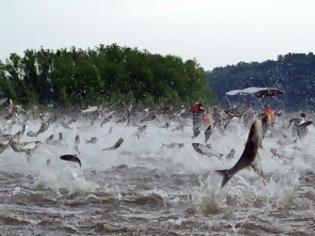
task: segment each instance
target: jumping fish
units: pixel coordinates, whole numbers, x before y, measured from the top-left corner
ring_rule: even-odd
[[[139,139],[140,138],[140,134],[141,134],[146,130],[147,126],[148,125],[144,125],[140,127],[139,127],[136,133],[135,132],[135,136]]]
[[[36,135],[40,135],[39,134],[44,132],[49,128],[50,124],[49,122],[43,122],[41,125],[40,129],[37,131]]]
[[[192,143],[192,145],[195,151],[203,155],[208,155],[210,151],[211,147],[211,145],[209,144],[205,145],[198,143]]]
[[[54,135],[53,134],[51,135],[47,138],[46,138],[45,142],[48,144],[52,144],[54,140]]]
[[[297,129],[297,134],[299,138],[300,139],[304,139],[302,138],[306,137],[307,133],[308,133],[308,129],[307,126],[311,125],[312,123],[314,127],[314,121],[310,120],[311,121],[304,121],[298,124]]]
[[[75,143],[75,147],[74,147],[77,152],[80,153],[80,150],[79,152],[78,146],[80,142],[80,137],[78,133],[75,138],[75,142],[73,143]]]
[[[97,141],[98,140],[97,137],[92,137],[88,140],[85,140],[86,144],[87,143],[95,144]]]
[[[61,145],[64,140],[62,135],[63,134],[59,132],[58,135],[58,140],[56,140],[52,141],[51,145],[57,146]]]
[[[128,120],[127,119],[124,115],[123,117],[116,121],[116,123],[122,123]]]
[[[209,139],[212,133],[212,127],[213,126],[209,125],[206,130],[205,133],[205,142],[206,144]]]
[[[172,148],[176,147],[180,149],[184,146],[184,143],[174,143],[166,144],[162,143],[162,145],[163,147]]]
[[[108,148],[105,148],[101,150],[103,151],[112,150],[116,149],[120,147],[124,140],[123,138],[119,138],[114,145]]]
[[[63,128],[67,129],[71,129],[71,127],[66,123],[62,121],[63,122],[60,122],[63,127]]]
[[[223,176],[223,180],[221,185],[222,189],[226,184],[233,176],[234,174],[243,169],[250,166],[258,173],[258,172],[257,168],[253,165],[253,161],[254,161],[258,152],[258,148],[261,147],[263,136],[263,132],[262,121],[258,119],[256,120],[255,120],[251,126],[248,138],[246,143],[245,148],[240,158],[236,164],[230,169],[222,170],[216,170],[217,173]]]
[[[111,126],[108,132],[110,135],[112,133],[113,127]]]
[[[111,120],[114,113],[115,112],[111,112],[107,117],[105,117],[101,123],[101,127],[103,127],[104,124]]]
[[[32,137],[36,137],[37,136],[36,133],[35,133],[32,131],[28,131],[27,134],[27,136]]]
[[[79,164],[80,168],[81,166],[81,162],[79,158],[75,155],[69,154],[64,155],[60,156],[60,158],[61,160],[74,162]]]
[[[0,99],[0,106],[4,104],[7,100],[9,98],[4,98]]]
[[[80,111],[84,114],[87,113],[91,113],[99,110],[97,106],[92,106],[94,107],[89,107],[88,109],[82,110]]]

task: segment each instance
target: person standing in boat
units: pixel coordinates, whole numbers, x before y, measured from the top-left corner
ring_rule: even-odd
[[[263,111],[264,115],[268,117],[272,127],[274,126],[276,117],[276,112],[271,108],[272,107],[268,105],[266,106],[265,107]]]
[[[205,114],[205,109],[202,103],[202,101],[198,101],[198,102],[193,103],[191,107],[190,112],[192,112],[193,118],[193,129],[194,137],[197,137],[200,133],[200,128],[202,124],[203,118]]]

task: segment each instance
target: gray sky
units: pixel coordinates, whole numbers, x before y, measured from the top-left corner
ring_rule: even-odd
[[[176,55],[186,59],[196,58],[207,71],[213,67],[234,64],[240,61],[261,61],[269,59],[276,59],[277,55],[292,52],[301,52],[306,53],[315,51],[315,0],[309,0],[147,0],[4,0],[0,0],[0,57],[3,61],[12,52],[20,53],[29,48],[39,49],[40,47],[56,49],[63,47],[77,46],[82,48],[93,47],[101,43],[108,45],[116,42],[119,46],[137,47],[155,53]]]

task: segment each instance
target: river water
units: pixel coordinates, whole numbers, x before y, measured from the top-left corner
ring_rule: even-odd
[[[212,144],[212,152],[225,155],[221,158],[204,156],[194,151],[191,142],[204,143],[204,136],[193,139],[189,120],[183,130],[173,130],[179,123],[172,121],[169,128],[162,128],[164,121],[152,121],[147,123],[147,128],[138,138],[135,134],[138,127],[127,127],[125,123],[117,123],[113,120],[101,126],[99,120],[90,127],[88,120],[82,118],[71,125],[71,129],[66,129],[58,122],[51,125],[47,131],[34,138],[23,136],[22,141],[38,140],[43,141],[50,135],[61,132],[66,140],[59,146],[40,144],[28,163],[24,153],[14,153],[10,147],[1,154],[0,165],[0,235],[195,235],[315,235],[315,129],[310,126],[308,135],[305,139],[292,144],[283,145],[277,144],[278,138],[268,137],[263,140],[263,149],[259,150],[259,168],[264,172],[265,180],[250,169],[243,170],[236,174],[225,187],[221,189],[222,177],[213,171],[232,167],[241,155],[246,141],[249,129],[236,122],[231,124],[223,135],[216,129],[208,142]],[[78,156],[83,164],[81,169],[77,163],[61,161],[59,155],[75,153],[74,140],[78,133],[81,138],[78,148],[80,152]],[[102,151],[102,149],[113,145],[121,136],[125,142],[116,150]],[[36,131],[40,125],[39,120],[27,122],[28,130]],[[235,157],[229,161],[224,157],[233,147],[236,151]],[[161,144],[184,143],[183,147],[167,148]],[[93,136],[99,140],[94,144],[84,143]],[[15,125],[5,132],[12,133],[21,128]],[[273,157],[270,148],[274,148],[281,157]],[[50,159],[50,165],[46,163]]]

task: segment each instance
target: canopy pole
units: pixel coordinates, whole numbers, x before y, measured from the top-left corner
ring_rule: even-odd
[[[259,98],[255,96],[260,104],[261,104],[262,108],[263,111],[264,107],[264,106],[261,100],[260,98],[259,100]]]
[[[278,103],[282,105],[282,109],[281,107],[282,111],[284,108],[284,102],[279,100],[277,97],[272,97],[278,102],[280,102]]]
[[[231,109],[231,105],[229,100],[227,96],[225,96],[226,100],[228,101],[229,109]]]

